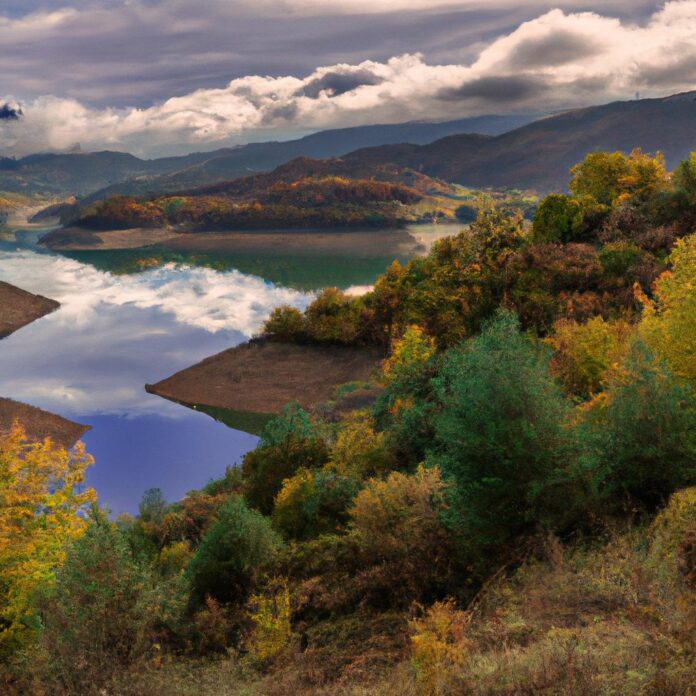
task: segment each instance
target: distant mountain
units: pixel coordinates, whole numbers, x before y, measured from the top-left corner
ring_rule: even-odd
[[[39,154],[18,159],[0,158],[0,191],[47,194],[60,196],[73,195],[85,196],[103,189],[94,199],[113,194],[141,195],[170,191],[233,179],[253,173],[267,171],[300,156],[322,159],[343,155],[356,149],[402,142],[425,144],[451,134],[469,132],[496,135],[530,122],[536,116],[499,116],[491,115],[438,123],[418,122],[390,125],[374,125],[324,131],[293,141],[256,143],[204,153],[194,153],[184,156],[144,160],[125,153],[107,151],[91,153]]]
[[[357,150],[342,159],[357,165],[392,163],[397,166],[410,168],[447,181],[475,187],[514,188],[531,188],[541,191],[564,190],[570,179],[569,169],[590,152],[600,150],[629,152],[637,146],[648,152],[663,151],[670,169],[696,148],[696,91],[665,98],[610,103],[606,105],[570,111],[544,118],[496,137],[453,135],[423,146],[393,145]]]

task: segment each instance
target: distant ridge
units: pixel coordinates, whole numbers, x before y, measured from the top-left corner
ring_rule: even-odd
[[[170,191],[233,179],[255,173],[268,171],[300,156],[322,159],[343,155],[359,148],[406,142],[425,144],[454,133],[473,132],[485,135],[496,135],[528,123],[539,116],[529,115],[505,116],[490,115],[443,122],[413,122],[389,125],[372,125],[323,131],[295,140],[280,142],[263,142],[176,157],[145,160],[126,153],[106,151],[89,153],[37,154],[18,159],[0,158],[0,191],[85,196],[104,189],[97,197],[118,193],[137,195]]]
[[[670,168],[696,148],[696,91],[663,98],[620,102],[569,111],[544,118],[496,137],[484,138],[468,135],[453,135],[424,146],[387,146],[359,150],[346,156],[345,160],[356,163],[381,162],[411,168],[433,177],[474,187],[533,188],[541,191],[564,190],[569,182],[571,167],[592,151],[603,150],[628,152],[637,147],[649,152],[662,151]]]

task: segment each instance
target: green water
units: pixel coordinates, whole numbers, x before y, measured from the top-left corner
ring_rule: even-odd
[[[64,251],[62,255],[92,266],[97,269],[115,274],[132,274],[169,263],[185,266],[205,267],[222,272],[236,270],[242,273],[261,277],[274,284],[299,290],[308,291],[329,286],[345,289],[354,286],[370,285],[396,259],[403,263],[412,256],[407,254],[349,257],[345,255],[316,254],[241,252],[221,252],[209,253],[173,251],[155,246],[137,249]]]
[[[303,291],[311,291],[331,286],[343,289],[371,285],[395,259],[403,264],[416,255],[425,253],[436,239],[459,232],[462,226],[442,225],[421,225],[398,230],[376,230],[366,239],[364,234],[356,234],[354,246],[344,230],[336,231],[337,244],[332,248],[331,231],[303,235],[306,248],[298,248],[291,238],[279,233],[273,244],[259,242],[255,249],[253,233],[244,242],[244,249],[224,249],[224,239],[220,249],[202,251],[193,249],[171,248],[163,244],[131,249],[96,249],[63,251],[62,255],[111,274],[135,274],[167,264],[182,266],[209,268],[224,273],[234,270],[244,274],[257,276],[276,285]]]

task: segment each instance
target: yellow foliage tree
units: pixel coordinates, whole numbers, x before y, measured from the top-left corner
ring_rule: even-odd
[[[607,371],[618,366],[627,354],[632,327],[628,322],[621,320],[609,323],[600,316],[592,319],[583,324],[567,320],[560,320],[555,324],[553,334],[545,341],[555,350],[551,365],[554,374],[562,381],[567,393],[587,397],[597,393],[603,386]]]
[[[393,342],[391,355],[383,364],[383,377],[389,383],[395,381],[404,375],[421,368],[432,358],[436,351],[434,339],[426,335],[422,328],[416,325],[412,325],[407,328],[402,337]]]
[[[639,329],[640,334],[652,351],[666,362],[671,371],[677,378],[687,380],[696,391],[696,234],[692,234],[677,243],[670,256],[672,270],[662,274],[655,284],[655,302],[651,302],[639,291],[639,296],[644,305],[643,316]]]
[[[286,579],[276,579],[269,584],[266,592],[252,596],[249,602],[251,609],[249,617],[253,623],[253,628],[248,643],[248,647],[253,658],[260,663],[267,663],[283,651],[288,644],[292,635],[290,594]]]
[[[77,537],[86,529],[85,511],[96,499],[95,491],[82,487],[86,468],[94,462],[80,442],[72,451],[56,446],[48,439],[38,443],[29,442],[22,427],[16,424],[0,440],[0,650],[9,650],[27,640],[39,626],[34,603],[38,592],[50,587],[56,570],[64,561],[69,540]]]

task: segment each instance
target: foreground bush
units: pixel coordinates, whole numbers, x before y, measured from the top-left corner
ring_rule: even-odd
[[[207,595],[224,602],[243,603],[263,571],[270,568],[282,544],[280,537],[272,528],[270,521],[258,512],[249,508],[241,496],[233,494],[219,511],[218,518],[205,536],[187,569],[186,573],[192,585],[193,596],[201,603]]]
[[[143,658],[157,641],[171,636],[171,629],[177,626],[183,615],[188,590],[177,579],[159,585],[150,571],[134,559],[123,535],[100,511],[95,511],[85,534],[71,546],[64,566],[57,574],[55,587],[43,605],[44,628],[42,643],[47,653],[51,680],[69,693],[96,694],[121,671]]]

